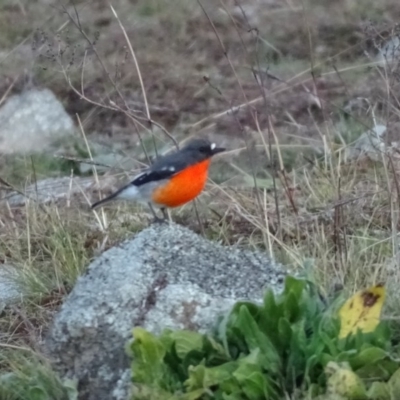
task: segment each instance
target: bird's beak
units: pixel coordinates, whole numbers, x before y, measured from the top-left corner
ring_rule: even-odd
[[[225,151],[226,149],[221,147],[217,147],[212,150],[213,154],[214,155]]]

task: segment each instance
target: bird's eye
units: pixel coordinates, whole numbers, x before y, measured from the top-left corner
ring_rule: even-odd
[[[203,146],[199,149],[202,153],[206,153],[206,154],[210,153],[211,149],[211,147],[209,146]]]

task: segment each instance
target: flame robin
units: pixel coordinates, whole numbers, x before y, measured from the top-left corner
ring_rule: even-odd
[[[161,210],[165,219],[166,215],[166,208],[171,208],[180,206],[196,198],[201,192],[206,184],[211,157],[216,154],[225,151],[225,149],[217,146],[206,139],[194,139],[181,149],[175,152],[159,158],[153,165],[138,175],[129,183],[107,197],[91,205],[91,209],[105,204],[112,200],[122,200],[135,201],[148,204],[156,220],[160,220],[157,216],[153,207]]]

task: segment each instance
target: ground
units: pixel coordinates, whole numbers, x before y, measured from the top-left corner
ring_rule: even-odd
[[[396,143],[399,139],[399,106],[400,92],[398,63],[377,62],[382,45],[397,35],[400,5],[396,0],[367,1],[339,0],[334,2],[313,0],[203,1],[113,0],[114,14],[107,1],[75,1],[75,6],[55,0],[5,1],[0,6],[0,105],[11,95],[33,87],[47,87],[57,95],[77,125],[77,143],[61,148],[62,160],[49,153],[31,156],[0,155],[0,189],[23,189],[37,179],[82,173],[77,159],[95,158],[99,144],[111,154],[130,159],[136,170],[147,161],[144,150],[154,157],[154,142],[161,153],[173,145],[170,135],[179,143],[194,135],[208,135],[229,149],[214,162],[207,190],[196,203],[197,215],[192,203],[171,213],[173,219],[220,243],[263,249],[287,266],[311,274],[325,293],[342,288],[350,292],[377,282],[385,282],[389,292],[385,316],[396,321],[400,298],[396,290],[400,279],[398,268],[399,185]],[[20,269],[20,281],[31,297],[26,304],[5,310],[0,321],[0,340],[4,348],[26,347],[35,349],[64,296],[70,291],[76,279],[96,255],[149,223],[147,210],[122,204],[93,213],[86,205],[100,195],[97,187],[48,205],[30,202],[25,206],[0,206],[0,263],[11,264]],[[386,125],[385,149],[376,156],[353,159],[346,157],[356,139],[377,124]],[[117,164],[95,179],[106,193],[116,181],[126,179],[127,170]],[[9,368],[9,359],[2,367]]]

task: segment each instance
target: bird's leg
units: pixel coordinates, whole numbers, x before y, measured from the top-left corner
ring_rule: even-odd
[[[153,221],[153,223],[162,223],[166,222],[166,220],[162,218],[159,218],[156,213],[156,212],[153,207],[151,203],[148,203],[150,209],[154,218]],[[163,214],[164,216],[164,213]]]
[[[163,215],[164,220],[167,221],[168,219],[168,215],[167,211],[165,207],[163,207],[162,206],[161,211]]]

